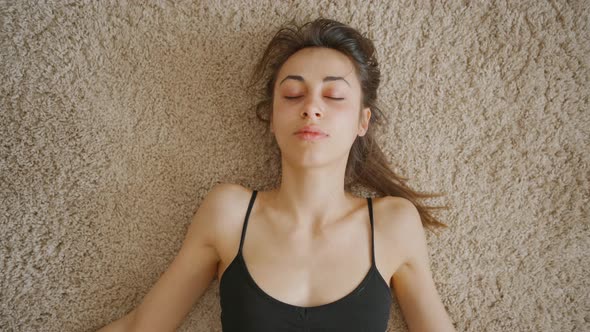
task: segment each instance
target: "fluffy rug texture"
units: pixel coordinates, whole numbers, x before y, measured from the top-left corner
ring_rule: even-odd
[[[294,18],[300,23],[323,15],[351,25],[375,41],[382,74],[379,103],[391,121],[377,137],[395,169],[416,190],[448,193],[425,204],[447,204],[452,208],[434,214],[450,227],[437,234],[427,232],[431,266],[438,291],[458,331],[590,331],[589,226],[589,128],[590,4],[585,1],[251,1],[14,1],[0,1],[0,205],[0,331],[94,331],[135,308],[176,256],[193,214],[214,183],[238,183],[253,189],[266,189],[278,184],[279,164],[265,125],[257,119],[251,106],[257,101],[245,88],[252,68],[278,27]],[[178,331],[221,331],[218,283],[215,279],[184,321]],[[395,296],[388,330],[408,330]]]

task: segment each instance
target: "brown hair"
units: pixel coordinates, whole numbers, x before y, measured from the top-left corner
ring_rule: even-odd
[[[272,105],[274,94],[274,87],[280,68],[291,55],[305,47],[324,47],[334,49],[348,56],[354,64],[361,86],[361,108],[370,107],[371,115],[369,128],[364,136],[358,136],[351,147],[345,173],[345,187],[349,190],[354,185],[359,185],[376,191],[378,195],[403,197],[412,202],[418,210],[424,227],[431,230],[435,227],[449,227],[432,216],[429,210],[440,209],[448,209],[448,206],[425,206],[417,200],[445,195],[412,190],[406,183],[407,178],[398,175],[390,168],[389,163],[375,139],[374,126],[383,124],[387,119],[377,105],[377,91],[380,81],[380,72],[373,42],[348,25],[327,18],[319,18],[299,26],[292,21],[280,28],[269,43],[262,57],[256,65],[252,74],[250,88],[254,88],[261,79],[266,80],[266,85],[262,90],[263,99],[255,105],[256,115],[262,121],[268,123],[272,120]],[[270,113],[267,119],[263,117],[262,113]]]

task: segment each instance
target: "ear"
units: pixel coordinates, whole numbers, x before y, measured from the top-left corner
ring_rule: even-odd
[[[371,116],[371,112],[369,107],[367,107],[361,110],[358,133],[359,136],[364,136],[368,130],[369,122]]]

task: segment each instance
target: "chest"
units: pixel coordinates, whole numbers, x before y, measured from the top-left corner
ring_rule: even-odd
[[[391,244],[387,245],[381,235],[378,225],[374,222],[374,249],[369,216],[361,212],[328,227],[314,231],[293,227],[276,227],[277,221],[260,214],[252,213],[244,235],[241,260],[248,276],[264,294],[288,305],[306,307],[323,305],[337,301],[356,290],[370,273],[375,273],[374,277],[381,278],[381,282],[389,287],[389,281],[400,263],[391,249]],[[224,272],[236,257],[240,243],[228,244],[222,254],[222,261],[219,267],[218,275],[222,276]],[[240,235],[233,237],[239,240]]]

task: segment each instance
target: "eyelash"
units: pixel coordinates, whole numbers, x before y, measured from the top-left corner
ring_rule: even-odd
[[[303,96],[290,97],[292,96],[290,96],[286,96],[283,98],[290,100],[298,99],[299,98]],[[344,98],[340,98],[326,97],[327,98],[334,100],[344,100]]]

